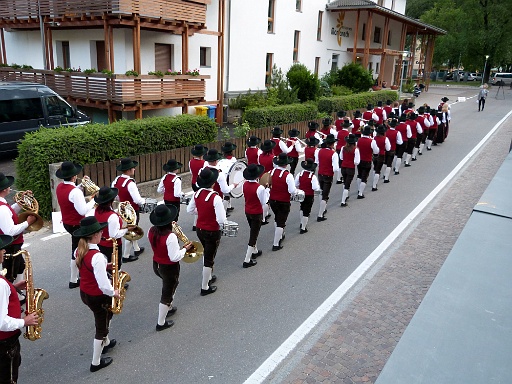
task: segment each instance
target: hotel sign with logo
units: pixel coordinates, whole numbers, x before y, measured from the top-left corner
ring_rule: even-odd
[[[346,12],[342,11],[338,13],[338,16],[336,22],[336,27],[331,28],[331,35],[335,35],[337,38],[337,42],[339,46],[341,46],[343,37],[350,37],[350,34],[352,30],[353,29],[349,27],[345,27],[344,24],[345,13]]]

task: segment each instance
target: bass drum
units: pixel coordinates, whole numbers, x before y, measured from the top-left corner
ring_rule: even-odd
[[[233,161],[226,159],[220,159],[218,162],[217,167],[222,170],[225,174],[228,174],[232,166],[233,165],[234,165]]]
[[[238,183],[237,187],[233,188],[229,194],[234,198],[239,198],[243,196],[243,181],[245,180],[243,176],[243,171],[246,169],[247,165],[244,161],[238,161],[233,164],[229,170],[227,177],[227,181],[228,185]]]

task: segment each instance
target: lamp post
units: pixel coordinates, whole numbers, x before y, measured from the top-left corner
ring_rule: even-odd
[[[485,84],[484,83],[484,80],[486,71],[486,67],[489,56],[490,55],[486,55],[485,58],[484,70],[482,76],[482,83],[481,85]]]
[[[400,82],[399,97],[399,101],[401,98],[402,89],[403,83],[403,75],[405,68],[404,63],[409,54],[409,52],[407,51],[402,51],[401,53],[400,51],[402,58],[402,64],[400,76]]]

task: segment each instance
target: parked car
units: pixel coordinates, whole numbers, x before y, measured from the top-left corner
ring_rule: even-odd
[[[53,128],[61,126],[82,125],[90,122],[90,118],[69,104],[56,93],[46,86],[40,84],[24,82],[0,82],[0,153],[15,152],[18,144],[27,132],[37,131],[41,127],[48,127]]]
[[[502,81],[504,85],[512,85],[512,73],[493,73],[491,77],[491,84],[496,85],[497,82]]]
[[[473,76],[477,74],[469,73],[467,75],[467,81],[476,81],[476,76]]]
[[[482,81],[482,73],[471,73],[471,76],[475,78],[476,81]]]

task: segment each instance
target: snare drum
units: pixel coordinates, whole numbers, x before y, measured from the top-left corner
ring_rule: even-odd
[[[259,184],[265,187],[270,186],[271,184],[271,176],[269,172],[266,172],[260,177]]]
[[[231,221],[226,221],[221,228],[221,232],[222,236],[231,237],[236,237],[238,233],[239,227],[238,223]]]
[[[244,182],[243,171],[246,169],[247,165],[244,161],[236,161],[229,170],[227,177],[227,181],[228,185],[238,183],[237,187],[233,188],[229,194],[234,198],[238,198],[243,196],[243,180]]]
[[[150,198],[146,198],[145,201],[145,202],[141,207],[140,212],[143,213],[150,213],[155,209],[158,204],[158,203],[157,199]]]
[[[181,196],[180,199],[180,204],[188,205],[190,202],[194,193],[195,192],[191,192]]]
[[[305,193],[303,190],[297,189],[295,194],[291,195],[291,201],[303,202],[305,199]]]

